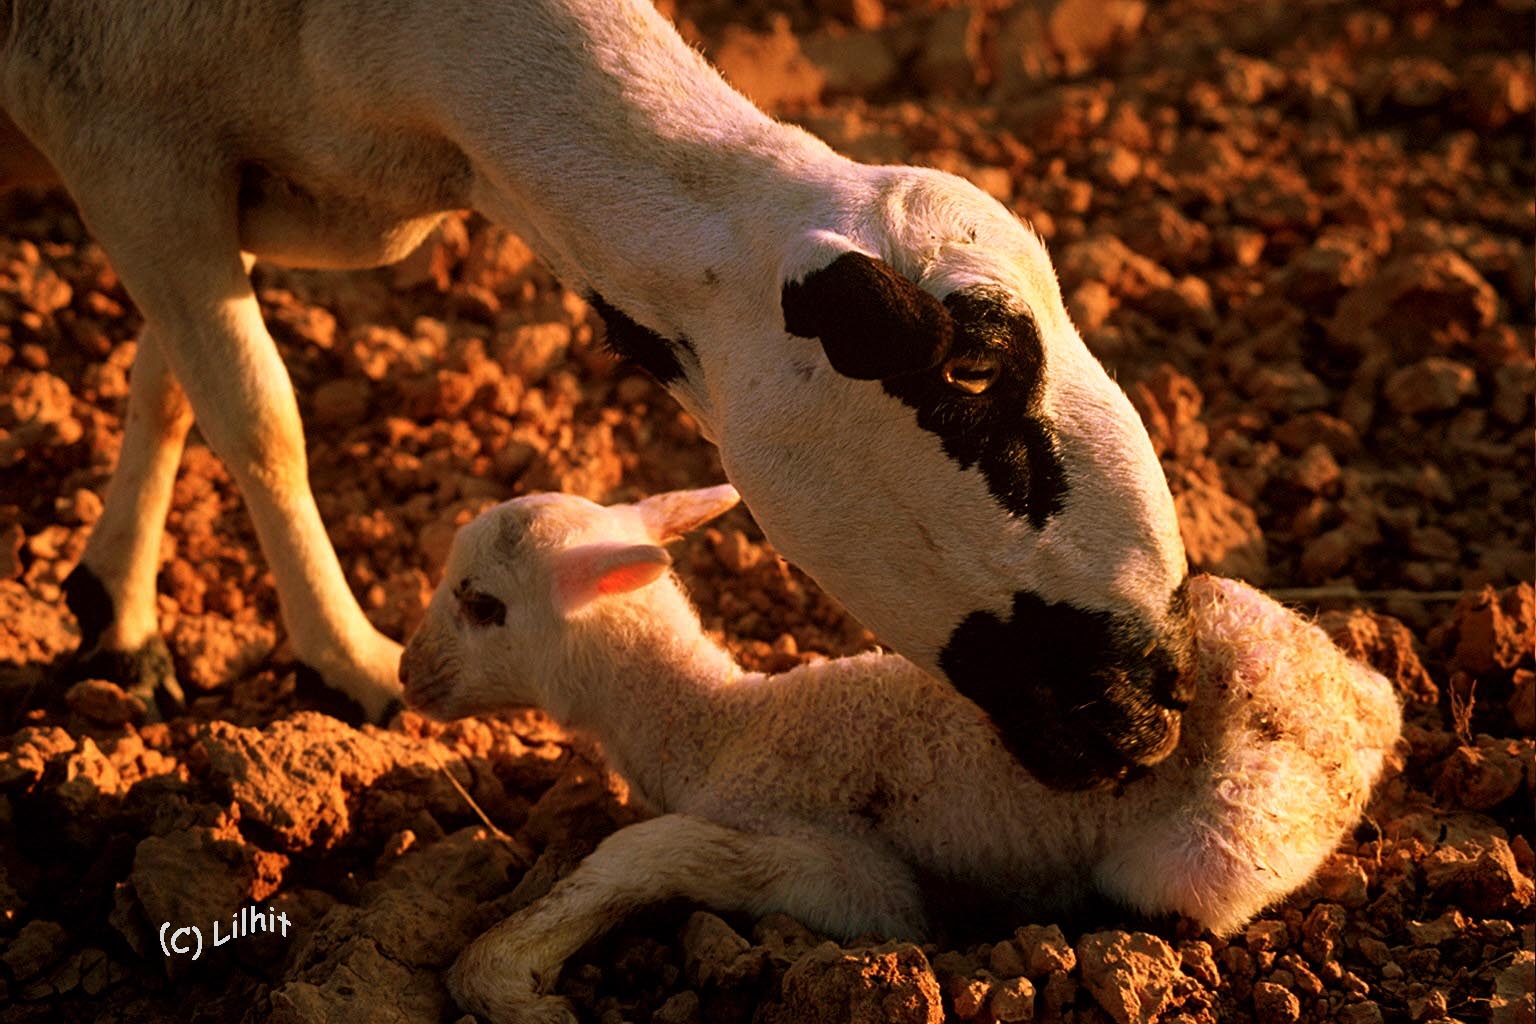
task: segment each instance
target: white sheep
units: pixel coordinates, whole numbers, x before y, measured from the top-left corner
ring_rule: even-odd
[[[1306,880],[1358,815],[1402,724],[1397,699],[1385,678],[1342,654],[1319,629],[1243,583],[1206,576],[1191,578],[1185,600],[1193,637],[1194,694],[1177,751],[1144,776],[1118,788],[1065,794],[1042,785],[1008,755],[983,712],[947,686],[896,655],[877,653],[807,664],[777,675],[745,672],[704,632],[660,545],[728,509],[738,496],[725,485],[605,508],[574,496],[540,495],[504,503],[465,526],[455,540],[444,579],[401,664],[407,702],[431,716],[451,717],[529,703],[598,738],[612,765],[660,815],[616,832],[550,893],[481,936],[456,963],[449,982],[460,1005],[495,1022],[564,1019],[569,1011],[547,992],[570,954],[641,906],[676,898],[751,914],[785,911],[824,933],[917,937],[925,927],[923,877],[978,890],[1036,917],[1065,911],[1094,894],[1149,914],[1181,913],[1217,933],[1229,932]]]
[[[399,647],[364,616],[329,541],[310,487],[298,404],[249,279],[251,260],[331,268],[373,266],[404,257],[449,210],[472,208],[518,233],[607,321],[609,346],[651,371],[696,419],[772,542],[888,644],[981,704],[1037,777],[1070,788],[1155,762],[1177,741],[1179,636],[1169,605],[1187,570],[1171,494],[1142,422],[1072,327],[1045,245],[1011,210],[964,179],[931,169],[857,164],[800,129],[774,121],[732,88],[647,0],[53,0],[0,3],[0,186],[54,179],[66,186],[143,316],[119,463],[65,598],[81,623],[81,670],[157,686],[167,677],[155,600],[161,533],[184,440],[194,420],[239,487],[273,577],[293,653],[381,720],[397,699]],[[1077,635],[1085,654],[1066,665],[1037,662],[1039,631]],[[1090,694],[1101,714],[1077,713]]]

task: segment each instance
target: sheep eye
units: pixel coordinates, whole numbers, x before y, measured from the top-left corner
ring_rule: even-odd
[[[471,625],[478,627],[498,626],[505,623],[506,606],[502,601],[490,595],[470,590],[462,590],[458,595],[460,612]]]
[[[1001,373],[1001,363],[993,354],[985,352],[979,354],[953,358],[945,363],[942,370],[944,381],[957,390],[972,395],[984,393],[995,383]]]

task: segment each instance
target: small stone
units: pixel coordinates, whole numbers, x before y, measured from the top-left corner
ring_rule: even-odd
[[[1348,1004],[1339,1010],[1335,1017],[1336,1024],[1383,1024],[1384,1018],[1381,1008],[1376,1002],[1369,1000],[1356,1003]]]
[[[557,321],[519,325],[508,333],[497,337],[496,358],[505,372],[531,384],[541,382],[564,359],[572,340],[572,330],[569,324]]]
[[[1108,931],[1087,934],[1079,940],[1076,951],[1083,983],[1098,1003],[1117,1024],[1145,1024],[1156,1019],[1172,998],[1173,985],[1179,975],[1180,957],[1161,939],[1148,933]]]
[[[1458,937],[1466,932],[1467,920],[1459,911],[1452,909],[1430,922],[1418,922],[1410,921],[1407,925],[1407,931],[1414,944],[1435,946]]]
[[[1521,949],[1515,953],[1511,962],[1495,974],[1494,990],[1490,1005],[1491,1011],[1490,1024],[1529,1024],[1536,1019],[1536,982],[1536,953],[1529,949]]]
[[[956,1016],[963,1020],[972,1020],[978,1017],[987,1006],[993,985],[993,979],[989,974],[983,972],[975,977],[953,976],[945,983],[944,990],[949,997]]]
[[[1357,858],[1351,855],[1336,853],[1326,858],[1313,879],[1313,883],[1325,900],[1349,907],[1360,907],[1366,903],[1368,896],[1368,881],[1364,869]]]
[[[984,20],[980,11],[970,6],[955,6],[942,11],[932,19],[916,67],[918,78],[928,89],[938,92],[962,92],[976,86],[980,72],[980,54],[981,36]]]
[[[1530,742],[1500,740],[1488,735],[1478,735],[1474,746],[1461,746],[1447,758],[1435,783],[1435,795],[1452,806],[1459,806],[1474,810],[1487,810],[1495,807],[1514,796],[1522,787],[1531,759]]]
[[[1254,985],[1253,1000],[1257,1021],[1261,1024],[1293,1024],[1300,1019],[1301,1013],[1300,1001],[1290,990],[1272,982],[1262,981]]]
[[[1024,955],[1026,967],[1025,974],[1034,981],[1057,971],[1071,973],[1077,966],[1077,955],[1058,925],[1039,926],[1028,925],[1016,930],[1014,941]]]
[[[1278,952],[1287,948],[1290,942],[1288,931],[1284,922],[1275,920],[1262,920],[1251,923],[1247,928],[1245,934],[1245,944],[1250,953]]]
[[[768,33],[757,33],[732,24],[726,27],[712,53],[714,61],[729,82],[760,105],[769,108],[813,102],[820,97],[826,77],[804,54],[787,18],[782,15],[774,15]]]
[[[938,982],[925,956],[915,944],[894,942],[868,949],[844,950],[829,941],[811,951],[785,973],[782,984],[784,1007],[790,1021],[836,1020],[848,1024],[942,1024],[944,1014]]]
[[[651,1016],[651,1024],[696,1024],[700,1019],[700,1000],[698,994],[691,990],[684,990],[669,997]]]
[[[68,937],[64,928],[55,922],[43,920],[32,920],[11,941],[0,959],[9,969],[16,981],[25,981],[34,977],[57,961],[68,949]]]
[[[690,983],[697,986],[728,986],[738,984],[749,977],[755,977],[761,966],[762,959],[749,956],[752,946],[747,940],[737,933],[719,916],[698,910],[691,915],[682,933],[685,973]]]
[[[1397,371],[1388,378],[1383,389],[1384,397],[1398,412],[1412,416],[1444,412],[1454,409],[1462,400],[1476,390],[1476,375],[1470,366],[1442,357],[1432,356]]]
[[[988,1006],[993,1019],[1001,1023],[1031,1021],[1035,1015],[1035,987],[1026,977],[1014,977],[999,982],[993,988]]]
[[[1346,916],[1343,907],[1330,903],[1319,903],[1313,907],[1304,920],[1302,931],[1302,950],[1313,964],[1320,965],[1333,959],[1339,944]]]
[[[65,694],[65,702],[71,709],[85,718],[104,726],[115,727],[131,721],[141,720],[147,708],[142,700],[126,693],[116,684],[106,680],[89,679],[73,684]]]
[[[1005,940],[994,945],[990,951],[988,960],[991,971],[1000,978],[1017,978],[1026,974],[1027,967],[1019,946],[1013,942]]]

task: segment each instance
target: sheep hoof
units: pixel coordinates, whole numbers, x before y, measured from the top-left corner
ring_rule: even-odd
[[[173,716],[185,710],[184,693],[176,677],[169,649],[161,637],[155,636],[133,651],[124,651],[99,649],[86,653],[78,651],[63,663],[60,675],[65,685],[87,679],[102,679],[117,683],[128,695],[141,699],[145,708],[145,720],[151,722],[160,721],[163,716]]]

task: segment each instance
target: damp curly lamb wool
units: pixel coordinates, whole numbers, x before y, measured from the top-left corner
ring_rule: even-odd
[[[723,488],[660,495],[631,506],[602,507],[570,496],[543,495],[499,505],[462,529],[421,628],[409,644],[400,670],[409,703],[441,718],[529,702],[598,737],[610,761],[659,816],[616,832],[550,893],[482,936],[462,955],[450,979],[461,1006],[495,1020],[560,1019],[561,1004],[544,996],[568,955],[635,909],[674,898],[757,914],[784,910],[825,933],[917,937],[925,930],[927,882],[968,889],[1037,919],[1103,896],[1148,914],[1183,913],[1215,933],[1229,932],[1306,881],[1359,814],[1400,732],[1400,709],[1385,678],[1344,655],[1319,628],[1244,583],[1206,575],[1188,580],[1185,605],[1193,638],[1194,695],[1176,751],[1143,776],[1114,789],[1065,793],[1040,784],[1009,755],[984,713],[949,687],[896,655],[876,653],[806,664],[776,676],[745,672],[707,636],[659,545],[734,505],[735,491]]]

